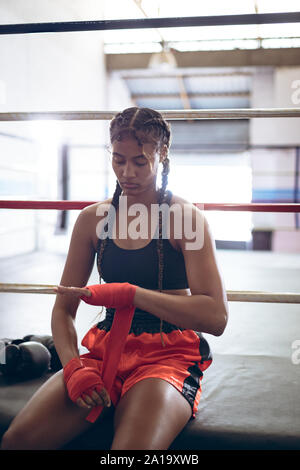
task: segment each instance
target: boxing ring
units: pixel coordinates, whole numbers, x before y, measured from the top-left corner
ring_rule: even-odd
[[[277,345],[280,341],[280,335],[288,328],[300,343],[299,310],[293,312],[292,316],[278,312],[275,304],[300,304],[300,293],[279,291],[227,291],[228,302],[251,305],[251,313],[246,313],[249,317],[234,346],[216,354],[212,351],[214,360],[211,367],[205,372],[202,384],[203,391],[196,419],[190,422],[175,440],[170,448],[176,450],[227,449],[300,449],[300,364],[292,360],[293,347],[289,344],[285,350]],[[111,21],[17,25],[0,25],[0,34],[14,34],[105,29],[140,28],[232,24],[248,24],[264,22],[300,22],[300,13],[257,15],[229,15],[225,17],[175,18]],[[5,432],[13,418],[35,392],[54,372],[49,371],[41,377],[25,381],[12,380],[0,375],[0,436]],[[164,118],[169,120],[184,119],[239,119],[289,117],[300,117],[300,108],[276,109],[239,109],[160,111]],[[0,121],[24,121],[41,119],[48,120],[109,120],[116,112],[67,111],[63,112],[22,112],[0,113]],[[70,449],[109,449],[113,433],[112,416],[108,415],[104,423],[74,440],[65,448]],[[97,201],[36,201],[0,200],[0,209],[45,210],[79,210]],[[205,203],[198,206],[205,211],[300,212],[300,204],[213,204]],[[27,293],[45,295],[55,295],[52,284],[0,283],[0,292],[14,295]],[[255,311],[259,303],[274,305],[269,322]],[[243,334],[253,344],[254,354],[243,348]],[[264,339],[264,352],[254,347],[258,344],[256,336]]]
[[[274,325],[270,325],[264,336],[265,355],[260,355],[260,344],[256,355],[243,354],[243,336],[248,334],[240,328],[240,343],[235,346],[242,351],[238,353],[215,354],[212,346],[214,360],[213,365],[206,371],[203,381],[203,393],[196,419],[188,424],[172,445],[172,449],[299,449],[300,429],[300,409],[298,395],[300,382],[298,365],[292,363],[291,357],[284,355],[273,356],[274,350],[281,349],[274,344],[280,339],[278,330],[286,328],[285,315],[279,315],[274,311]],[[4,432],[15,415],[24,405],[41,384],[49,378],[53,372],[49,372],[38,378],[22,381],[0,377],[0,434]],[[264,327],[264,317],[256,314],[257,303],[282,304],[300,304],[300,294],[287,292],[227,291],[228,301],[252,305],[249,322],[256,322],[258,337]],[[0,205],[1,209],[70,210],[78,210],[94,202],[92,201],[2,201]],[[92,449],[108,449],[113,432],[112,425],[112,417],[107,416],[104,430],[102,424],[97,431],[89,432],[73,441],[67,448]],[[300,204],[204,204],[205,210],[220,210],[280,212],[300,212]],[[32,284],[0,283],[0,293],[47,294],[54,294],[52,284]],[[295,339],[297,339],[297,324],[288,326],[295,329]],[[255,351],[255,343],[259,341],[253,336],[252,343]],[[32,326],[28,332],[32,334]]]

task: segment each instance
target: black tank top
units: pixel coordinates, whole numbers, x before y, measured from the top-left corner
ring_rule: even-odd
[[[138,249],[124,249],[116,245],[113,239],[108,236],[101,262],[101,270],[102,277],[106,283],[117,282],[127,282],[145,288],[153,290],[159,289],[158,284],[158,262],[157,239],[153,238],[145,247]],[[189,288],[188,283],[183,254],[173,247],[168,239],[163,238],[163,277],[162,290]],[[98,241],[97,252],[97,264],[99,272],[99,252],[102,241],[101,236]],[[165,201],[169,204],[171,199],[172,194],[169,190]]]
[[[157,239],[153,238],[145,247],[138,249],[124,249],[117,246],[112,238],[108,236],[101,262],[101,275],[106,283],[119,282],[127,282],[147,289],[158,290],[158,262]],[[188,283],[183,254],[173,247],[168,239],[163,238],[163,277],[162,290],[189,288]],[[136,308],[130,331],[136,335],[146,332],[151,333],[158,333],[160,330],[160,319],[146,311]],[[114,315],[115,309],[110,308],[106,308],[106,318],[97,324],[98,328],[109,331],[111,327]],[[185,330],[168,322],[163,322],[163,332],[168,333],[174,330]],[[99,273],[99,253],[102,241],[100,236],[97,246],[97,265]],[[172,195],[171,191],[167,191],[166,201],[169,205]]]

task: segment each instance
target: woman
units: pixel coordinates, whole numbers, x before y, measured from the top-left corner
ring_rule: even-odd
[[[194,205],[167,190],[169,167],[170,127],[158,112],[145,108],[129,108],[115,116],[110,125],[110,137],[112,148],[112,167],[118,181],[112,199],[91,205],[81,211],[74,227],[67,258],[52,314],[52,329],[55,345],[64,369],[50,378],[37,392],[14,420],[3,439],[2,447],[8,449],[58,449],[93,425],[87,418],[92,409],[102,406],[103,410],[98,419],[98,424],[112,404],[114,412],[114,438],[110,449],[168,449],[175,438],[197,411],[201,390],[200,384],[202,372],[212,363],[208,345],[199,331],[218,336],[222,334],[227,322],[228,308],[225,289],[216,262],[214,242],[205,218]],[[113,289],[117,300],[123,298],[120,307],[131,304],[135,311],[114,382],[109,394],[101,378],[103,358],[113,319],[118,306],[106,299],[106,288]],[[88,302],[91,291],[86,284],[93,268],[96,253],[101,285],[96,287],[96,304],[106,306],[106,318],[88,331],[82,342],[90,352],[79,357],[74,321],[80,298]],[[190,236],[183,229],[179,237],[175,217],[181,214],[181,229],[187,219],[196,226],[196,231],[203,230],[203,242],[200,247],[191,249]],[[153,220],[151,209],[156,204],[182,209],[170,215],[168,238],[162,237],[162,218]],[[129,211],[138,203],[146,210],[144,237],[138,238],[132,229],[134,218]],[[163,167],[161,189],[157,184],[157,176],[160,163]],[[120,236],[121,220],[125,223],[126,233]],[[107,208],[114,213],[113,219],[107,219]],[[188,209],[190,216],[184,219],[183,211]],[[127,214],[124,210],[123,201],[127,203]],[[202,220],[202,227],[197,226],[197,220]],[[106,281],[101,284],[101,277]]]

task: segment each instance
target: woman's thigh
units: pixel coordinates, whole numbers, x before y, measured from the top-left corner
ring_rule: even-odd
[[[41,386],[25,406],[14,419],[3,438],[2,444],[2,448],[11,449],[58,449],[78,435],[90,428],[92,424],[86,420],[89,410],[81,408],[70,400],[67,394],[64,383],[62,371],[59,371]]]
[[[134,385],[127,391],[118,404],[115,411],[115,434],[111,449],[117,449],[121,450],[130,449],[155,450],[168,449],[171,444],[187,423],[192,415],[191,405],[175,387],[163,379],[155,378],[145,378]]]

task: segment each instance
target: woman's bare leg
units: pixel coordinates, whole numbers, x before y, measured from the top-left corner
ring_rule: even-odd
[[[65,388],[62,371],[59,371],[40,387],[30,400],[14,419],[2,440],[2,449],[28,449],[32,450],[47,449],[58,449],[94,425],[85,419],[91,410],[82,408],[72,402],[69,398]],[[107,409],[103,409],[102,415],[104,415]]]
[[[164,450],[168,449],[172,442],[185,426],[191,417],[192,411],[190,404],[173,385],[164,380],[157,378],[146,378],[135,384],[121,399],[116,407],[115,416],[115,434],[111,449],[116,450],[123,450],[127,449],[134,450]]]

